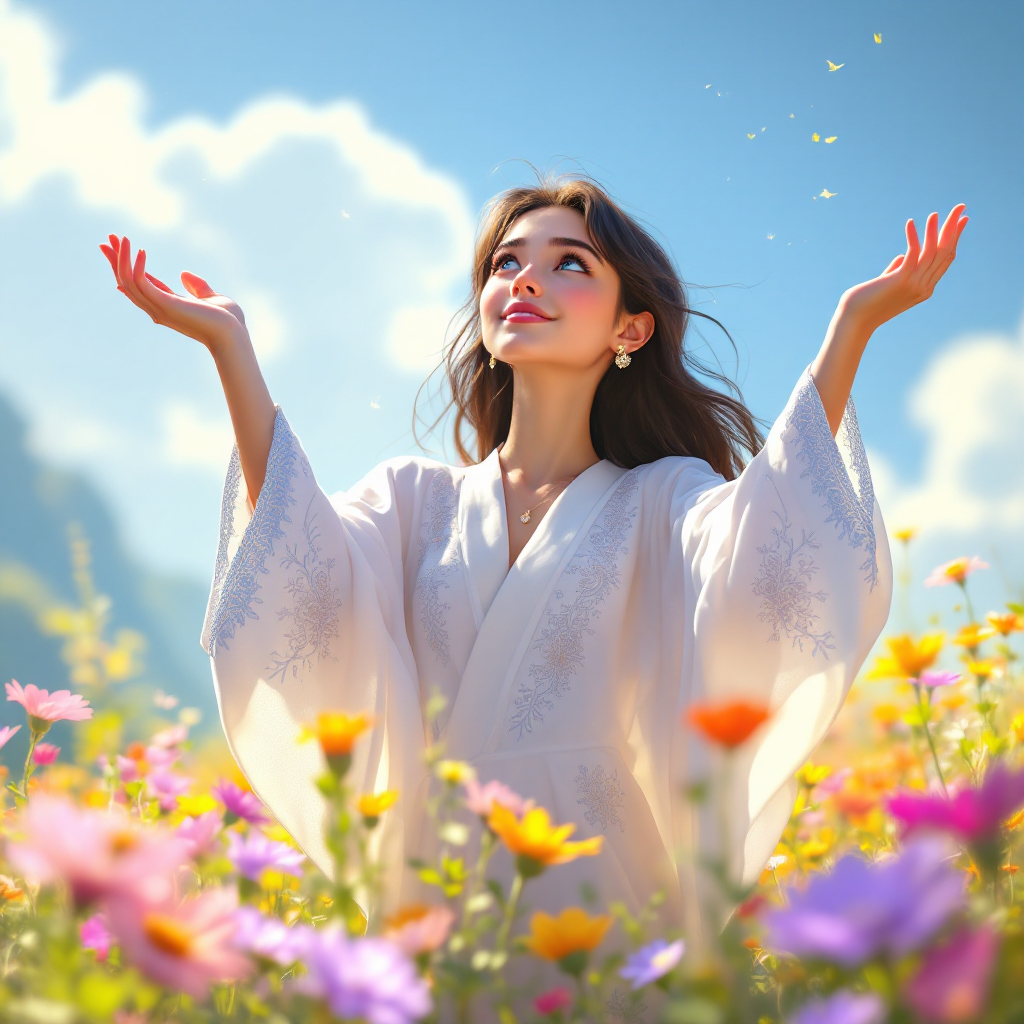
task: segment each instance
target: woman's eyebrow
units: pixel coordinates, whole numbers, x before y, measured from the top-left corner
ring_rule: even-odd
[[[575,246],[588,250],[600,263],[605,261],[593,246],[582,240],[569,237],[551,237],[548,245],[557,246]],[[495,248],[495,252],[502,249],[521,247],[526,244],[527,238],[517,237],[499,243]]]

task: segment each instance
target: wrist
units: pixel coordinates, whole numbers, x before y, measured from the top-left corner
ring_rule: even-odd
[[[224,360],[229,360],[241,354],[253,352],[251,340],[246,327],[240,323],[224,332],[219,332],[205,344],[216,362]]]
[[[828,338],[845,346],[864,348],[879,325],[855,302],[849,302],[845,296],[840,300],[829,326]]]

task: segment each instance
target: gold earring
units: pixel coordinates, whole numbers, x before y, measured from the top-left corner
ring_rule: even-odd
[[[489,368],[493,370],[495,368],[496,364],[495,356],[492,354],[489,360]]]
[[[617,353],[614,360],[616,366],[621,370],[629,366],[631,362],[631,356],[627,353],[625,344],[620,344],[617,349]]]

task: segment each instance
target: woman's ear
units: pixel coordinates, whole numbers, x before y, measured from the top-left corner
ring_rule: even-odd
[[[653,315],[648,312],[637,314],[625,314],[618,333],[615,338],[615,349],[620,345],[624,345],[627,353],[631,353],[641,348],[653,335],[655,327],[655,321]]]

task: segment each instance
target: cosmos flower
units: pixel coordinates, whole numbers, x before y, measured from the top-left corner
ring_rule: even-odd
[[[904,989],[904,998],[917,1015],[926,1020],[951,1024],[982,1019],[986,1006],[999,943],[997,934],[990,927],[984,926],[974,931],[961,930],[945,944],[928,951],[918,971]]]
[[[281,919],[264,915],[256,907],[244,905],[238,908],[234,914],[236,929],[232,940],[235,948],[274,962],[282,966],[289,966],[301,957],[312,930],[306,925],[287,926]]]
[[[855,967],[882,953],[901,956],[925,943],[963,903],[963,875],[950,867],[946,845],[936,840],[920,840],[906,845],[900,857],[872,865],[854,854],[841,858],[829,874],[815,874],[804,891],[791,891],[789,906],[768,914],[766,948],[789,954],[834,962],[846,967]]]
[[[194,858],[207,852],[223,828],[223,818],[218,810],[210,810],[196,817],[188,816],[183,819],[176,829],[176,835],[186,843],[190,857]]]
[[[932,689],[956,684],[962,679],[962,675],[958,673],[950,671],[926,671],[921,673],[919,680],[920,685]]]
[[[274,870],[300,878],[303,872],[302,865],[305,859],[303,854],[286,843],[270,839],[261,832],[253,830],[244,837],[236,832],[229,832],[227,855],[238,874],[258,883],[265,870]]]
[[[855,993],[847,989],[840,989],[827,998],[815,999],[804,1005],[791,1020],[791,1024],[882,1024],[887,1018],[887,1009],[883,1000],[876,993]]]
[[[0,749],[2,749],[6,744],[21,727],[19,724],[14,726],[5,726],[0,729]]]
[[[35,764],[39,766],[49,765],[55,762],[60,752],[60,747],[47,743],[38,743],[33,750],[32,755],[32,759]]]
[[[561,961],[575,953],[593,951],[601,942],[614,921],[610,915],[589,916],[585,911],[577,907],[563,909],[557,917],[539,911],[533,914],[530,921],[530,935],[525,941],[525,946],[537,956],[552,961]]]
[[[634,990],[656,981],[676,967],[685,952],[685,943],[681,939],[669,944],[665,939],[657,939],[630,956],[625,965],[619,972],[621,977],[630,981]]]
[[[925,586],[940,586],[955,583],[962,586],[969,575],[978,570],[989,568],[988,564],[976,556],[958,558],[937,567],[932,572],[924,582]]]
[[[262,803],[251,791],[245,790],[229,780],[223,779],[211,789],[211,795],[222,803],[228,813],[228,823],[241,819],[256,825],[268,824],[271,820]]]
[[[743,700],[735,700],[711,704],[692,704],[687,711],[687,721],[712,742],[729,749],[735,748],[745,742],[771,714],[766,706]]]
[[[105,961],[114,942],[114,938],[109,929],[105,915],[101,913],[96,913],[83,922],[80,927],[80,937],[83,948],[94,950],[97,961]]]
[[[494,803],[488,822],[489,828],[500,837],[512,854],[516,856],[519,869],[526,876],[538,874],[548,866],[567,863],[581,856],[592,856],[601,852],[603,835],[577,842],[567,842],[568,838],[575,830],[575,825],[569,824],[556,827],[552,825],[548,812],[543,808],[532,808],[520,819],[510,810],[499,803]]]
[[[466,807],[469,811],[485,819],[491,815],[494,803],[498,802],[517,816],[521,816],[533,806],[533,801],[525,800],[504,784],[495,779],[483,785],[474,777],[464,781]]]
[[[449,907],[442,905],[429,906],[414,905],[402,909],[385,922],[384,936],[412,957],[438,949],[446,940],[456,915]]]
[[[45,732],[54,721],[62,720],[79,721],[91,719],[93,715],[93,710],[86,699],[67,690],[56,691],[52,694],[31,684],[23,688],[15,679],[5,685],[8,701],[20,703],[28,714],[33,732]]]
[[[159,769],[149,773],[145,779],[149,793],[158,800],[162,810],[166,812],[174,809],[177,805],[177,798],[187,792],[191,786],[193,780],[166,769]]]
[[[568,1008],[573,1002],[573,995],[568,989],[560,987],[552,989],[537,996],[534,1001],[534,1009],[540,1016],[548,1016]]]

